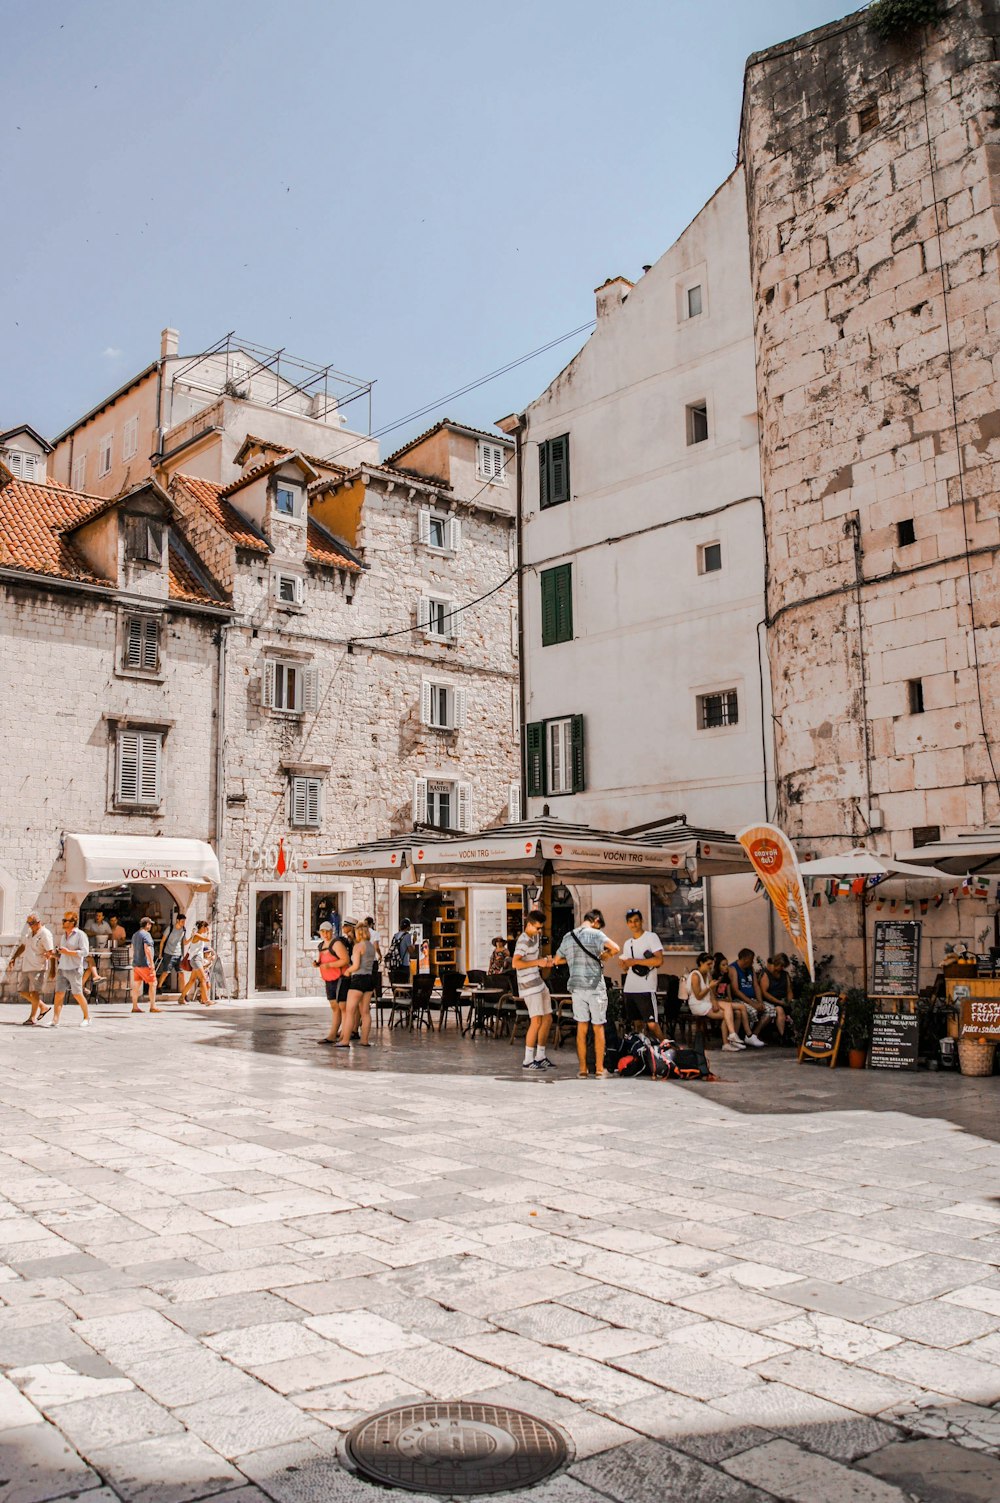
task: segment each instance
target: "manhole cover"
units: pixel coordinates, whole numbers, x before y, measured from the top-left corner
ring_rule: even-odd
[[[485,1494],[527,1487],[546,1478],[568,1459],[567,1441],[554,1426],[520,1411],[485,1403],[428,1401],[395,1407],[365,1418],[348,1433],[344,1445],[349,1459],[365,1477],[377,1483],[437,1494]]]

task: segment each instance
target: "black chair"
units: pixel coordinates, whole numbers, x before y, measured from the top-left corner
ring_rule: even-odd
[[[675,1037],[678,1029],[681,1006],[679,991],[680,979],[677,975],[660,973],[657,980],[657,1004],[661,1029],[668,1038]]]
[[[400,968],[389,971],[391,994],[389,1017],[389,1028],[412,1024],[412,983],[409,968]]]
[[[410,1022],[411,1029],[425,1027],[433,1031],[433,1022],[431,1014],[431,997],[434,981],[430,975],[419,975],[414,978],[411,991]]]
[[[461,971],[445,971],[440,974],[441,988],[440,1002],[439,1031],[444,1028],[449,1011],[454,1012],[459,1030],[463,1028],[462,995],[465,979]]]

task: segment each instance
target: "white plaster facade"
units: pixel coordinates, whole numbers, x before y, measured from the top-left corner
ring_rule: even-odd
[[[738,168],[673,245],[634,286],[618,277],[597,290],[597,328],[584,348],[522,416],[501,425],[519,436],[522,485],[524,719],[529,725],[571,715],[583,716],[583,790],[559,795],[548,782],[528,800],[529,816],[548,804],[552,814],[618,830],[682,812],[691,824],[731,831],[765,814],[765,757],[770,774],[770,727],[758,640],[764,618],[764,560],[753,336],[744,180]],[[768,947],[767,909],[745,878],[716,878],[711,884],[709,938],[721,948]],[[542,645],[542,573],[571,565],[572,638]],[[569,435],[569,496],[561,503],[540,507],[540,446]],[[737,723],[705,728],[705,696],[736,693]],[[648,912],[648,894],[612,888],[593,892],[609,919],[637,899]]]

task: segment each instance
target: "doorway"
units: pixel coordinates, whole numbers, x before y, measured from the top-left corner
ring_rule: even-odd
[[[287,957],[289,938],[287,918],[287,890],[262,889],[255,893],[254,910],[254,992],[281,992],[287,990]]]

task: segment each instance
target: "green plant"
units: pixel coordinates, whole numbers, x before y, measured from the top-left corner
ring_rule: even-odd
[[[847,991],[844,1012],[844,1038],[848,1049],[867,1050],[871,1042],[875,1008],[874,1000],[861,988],[851,988]]]
[[[868,26],[883,40],[897,38],[920,26],[932,24],[942,18],[943,10],[942,0],[873,0],[867,11]]]

